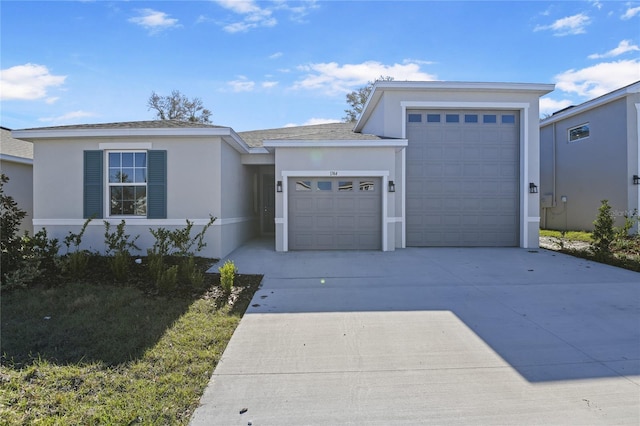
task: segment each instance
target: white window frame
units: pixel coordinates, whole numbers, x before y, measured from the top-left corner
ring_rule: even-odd
[[[143,215],[117,215],[111,214],[111,188],[117,186],[144,186],[148,198],[148,176],[144,183],[114,183],[110,182],[110,164],[109,159],[111,153],[144,153],[146,156],[146,161],[145,168],[148,174],[148,150],[144,149],[119,149],[115,149],[105,150],[106,158],[105,177],[105,218],[114,219],[147,219],[147,212]]]
[[[590,137],[590,122],[586,122],[579,125],[571,127],[567,129],[567,137],[568,143],[573,143],[581,141]],[[582,137],[575,139],[571,140],[571,134],[572,130],[578,129],[585,126],[587,126],[588,132],[587,136]]]

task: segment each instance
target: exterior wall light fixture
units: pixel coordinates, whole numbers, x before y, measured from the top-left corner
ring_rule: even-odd
[[[637,175],[633,175],[633,184],[636,185],[640,185],[640,177]]]
[[[537,186],[533,183],[529,183],[529,193],[533,194],[538,193],[538,186]]]
[[[282,181],[277,181],[276,186],[276,192],[278,193],[282,193],[283,190]]]
[[[395,184],[393,180],[390,180],[388,183],[388,192],[395,192]]]

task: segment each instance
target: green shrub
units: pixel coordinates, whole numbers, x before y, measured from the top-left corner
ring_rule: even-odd
[[[147,250],[149,273],[150,278],[161,292],[172,291],[177,288],[179,282],[195,288],[201,288],[204,283],[204,274],[196,268],[194,255],[205,247],[204,235],[217,218],[210,216],[210,220],[199,233],[192,237],[191,232],[194,224],[187,219],[185,227],[171,231],[164,228],[149,229],[155,240],[152,248]],[[178,259],[178,265],[168,267],[167,260],[171,257]],[[173,272],[167,274],[168,270],[175,266],[176,270],[175,277]],[[167,284],[173,280],[174,284]]]
[[[2,274],[2,287],[6,286],[6,278],[7,274],[16,272],[20,268],[22,263],[21,240],[20,236],[18,235],[20,226],[27,213],[18,206],[13,197],[9,196],[4,193],[4,184],[9,181],[9,177],[2,173],[0,176],[0,271]]]
[[[135,243],[139,235],[132,239],[130,235],[125,233],[126,222],[123,219],[116,227],[115,231],[111,232],[111,224],[104,220],[105,230],[104,236],[107,247],[106,253],[109,258],[109,265],[114,278],[118,282],[125,282],[129,277],[129,273],[131,262],[131,258],[130,249],[141,250]]]
[[[228,293],[232,290],[234,284],[235,276],[237,272],[235,265],[231,260],[227,260],[219,269],[220,275],[220,283],[223,290]]]
[[[67,255],[62,261],[62,268],[63,272],[67,273],[74,279],[78,279],[84,276],[89,262],[89,252],[80,248],[83,236],[89,224],[93,218],[88,218],[84,223],[79,233],[75,234],[70,231],[63,241],[67,249]],[[73,245],[73,252],[71,250]]]
[[[175,291],[177,287],[178,277],[178,265],[175,265],[162,270],[157,277],[156,285],[158,289],[161,293],[169,293]]]
[[[607,257],[611,255],[610,245],[613,241],[615,237],[615,232],[613,224],[614,220],[611,211],[611,207],[606,199],[601,201],[596,220],[593,222],[594,226],[594,230],[592,234],[592,239],[593,241],[591,245],[592,250],[597,257]]]

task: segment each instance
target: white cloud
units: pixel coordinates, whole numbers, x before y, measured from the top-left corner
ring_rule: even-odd
[[[633,51],[640,51],[640,46],[632,44],[632,40],[622,40],[617,47],[603,54],[593,54],[588,56],[589,59],[594,59],[614,57],[619,56],[625,53]]]
[[[276,25],[277,21],[272,15],[272,10],[258,6],[253,0],[215,0],[220,6],[244,17],[241,21],[231,23],[223,26],[224,31],[231,33],[245,32],[251,29],[262,27],[272,27]]]
[[[170,18],[168,14],[148,8],[138,10],[140,16],[134,17],[129,19],[130,22],[140,26],[148,30],[150,34],[156,34],[164,30],[182,26],[178,23],[178,19]]]
[[[636,7],[629,7],[626,11],[621,17],[622,20],[627,20],[631,19],[636,16],[640,15],[640,6]]]
[[[240,20],[236,20],[230,23],[222,24],[225,31],[231,33],[246,32],[252,29],[263,27],[272,27],[277,25],[278,21],[275,16],[275,12],[287,12],[292,20],[298,22],[303,22],[303,18],[310,13],[311,10],[317,8],[316,0],[308,0],[298,3],[294,6],[290,3],[284,0],[274,0],[270,2],[258,2],[254,0],[214,0],[218,5],[227,10],[241,16]]]
[[[74,111],[59,116],[40,118],[39,121],[42,122],[59,124],[77,121],[77,119],[81,118],[90,117],[94,117],[96,114],[80,110]]]
[[[283,56],[283,53],[281,52],[277,52],[269,56],[269,59],[275,59],[279,58]]]
[[[261,85],[262,87],[267,89],[272,88],[278,85],[279,83],[276,81],[265,81],[261,83]]]
[[[548,114],[549,115],[553,113],[569,106],[574,103],[570,100],[565,99],[559,100],[554,99],[550,98],[544,97],[540,99],[540,114],[544,116]]]
[[[358,64],[348,64],[340,65],[336,62],[311,64],[299,66],[297,70],[307,73],[302,79],[294,83],[293,89],[316,90],[328,95],[335,95],[349,93],[357,87],[361,86],[382,76],[390,76],[399,81],[427,81],[436,79],[435,75],[422,72],[419,64],[413,63],[386,65],[376,61],[368,61]]]
[[[343,121],[339,119],[323,118],[311,118],[301,124],[292,123],[288,123],[282,127],[294,127],[310,125],[328,124],[333,123],[338,123]]]
[[[230,86],[233,92],[248,92],[253,90],[255,86],[255,82],[249,80],[244,76],[239,76],[237,80],[227,82],[227,85]]]
[[[52,75],[46,66],[28,63],[27,64],[15,66],[4,70],[0,70],[0,99],[5,100],[35,100],[47,97],[47,90],[52,87],[63,85],[67,76],[60,76]],[[58,99],[52,97],[53,100]]]
[[[414,59],[404,59],[403,62],[403,64],[410,64],[427,65],[431,65],[436,63],[434,61],[430,61]]]
[[[597,97],[632,83],[640,79],[640,60],[636,59],[632,60],[623,60],[612,62],[603,62],[592,66],[577,70],[571,69],[555,76],[556,88],[562,91],[576,94],[589,99]]]
[[[555,36],[561,36],[581,34],[586,32],[584,28],[591,23],[591,19],[584,13],[578,14],[559,19],[549,25],[539,25],[534,28],[534,31],[550,30],[553,31]]]

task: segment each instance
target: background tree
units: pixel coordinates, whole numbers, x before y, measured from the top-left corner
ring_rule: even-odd
[[[190,100],[178,90],[172,90],[171,95],[161,96],[153,92],[149,98],[147,105],[149,110],[155,110],[157,120],[175,120],[200,123],[211,123],[210,118],[212,112],[204,107],[201,99],[196,97]]]
[[[355,122],[361,114],[365,104],[374,86],[375,82],[380,81],[393,81],[395,78],[388,76],[381,76],[374,81],[370,81],[364,86],[346,95],[347,101],[351,108],[344,110],[347,115],[342,119],[346,122]]]

